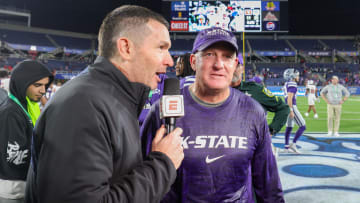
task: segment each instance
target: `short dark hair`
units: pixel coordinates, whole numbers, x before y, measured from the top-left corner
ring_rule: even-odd
[[[182,68],[182,73],[178,76],[182,77],[191,76],[191,75],[195,75],[195,71],[192,68],[190,62],[190,55],[192,54],[188,53],[183,54],[185,55],[180,56],[180,60],[182,63],[181,62]]]
[[[4,78],[8,77],[9,74],[8,70],[7,70],[4,68],[0,68],[0,78]]]
[[[116,52],[116,43],[115,36],[126,36],[127,32],[141,27],[146,25],[149,20],[154,20],[159,22],[164,25],[168,30],[169,24],[164,17],[159,14],[148,9],[140,6],[130,5],[126,5],[117,8],[112,11],[107,15],[103,21],[99,31],[98,38],[98,46],[99,56],[102,56],[108,59],[112,58]],[[146,32],[142,31],[132,32],[133,35],[135,33],[140,35],[145,36]],[[131,37],[130,35],[126,37]]]

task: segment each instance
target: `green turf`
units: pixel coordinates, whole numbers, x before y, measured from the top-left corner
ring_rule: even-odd
[[[297,97],[297,106],[299,110],[303,116],[306,122],[306,132],[327,132],[327,105],[325,101],[321,99],[320,103],[316,102],[315,106],[319,116],[318,120],[313,118],[314,114],[311,110],[309,117],[305,117],[304,114],[308,108],[306,97]],[[360,133],[360,96],[350,96],[350,98],[343,104],[342,109],[341,119],[340,126],[340,133],[349,132],[355,132]],[[271,122],[272,116],[273,118],[273,113],[269,112],[268,115],[268,122]],[[284,132],[286,126],[284,126],[280,132]],[[295,124],[294,130],[298,129],[297,125]]]

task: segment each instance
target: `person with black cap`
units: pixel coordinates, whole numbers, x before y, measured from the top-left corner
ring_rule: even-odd
[[[253,192],[258,202],[264,202],[275,203],[284,202],[282,189],[275,158],[271,148],[271,140],[264,110],[258,102],[241,92],[230,87],[234,72],[238,62],[237,56],[238,50],[237,40],[233,33],[223,29],[214,27],[200,31],[194,42],[192,54],[190,58],[191,66],[196,70],[195,83],[182,88],[182,94],[184,98],[185,116],[177,119],[176,126],[183,129],[183,145],[185,157],[178,171],[178,176],[170,191],[164,198],[162,202],[246,202],[250,203],[255,202]],[[152,132],[164,123],[164,119],[160,119],[159,112],[159,103],[153,105],[142,127],[141,132],[144,153],[150,153]]]
[[[40,109],[38,103],[53,79],[53,76],[46,66],[36,61],[30,60],[26,60],[16,65],[13,70],[10,79],[9,97],[0,105],[0,152],[1,156],[0,161],[0,202],[23,202],[24,198],[26,177],[30,162],[30,150],[33,128],[40,114]]]

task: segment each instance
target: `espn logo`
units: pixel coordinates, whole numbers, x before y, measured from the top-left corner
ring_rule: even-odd
[[[161,108],[160,112],[160,116],[161,118],[166,117],[177,117],[184,116],[184,111],[183,96],[181,95],[163,95],[163,97],[161,99],[161,103],[160,108]]]

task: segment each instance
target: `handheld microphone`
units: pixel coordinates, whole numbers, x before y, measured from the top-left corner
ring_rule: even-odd
[[[168,134],[175,129],[176,122],[176,118],[184,116],[184,104],[183,97],[180,93],[180,83],[178,79],[176,78],[167,78],[164,82],[164,88],[163,95],[160,100],[160,117],[161,119],[165,119],[165,126],[167,130],[167,134]]]

